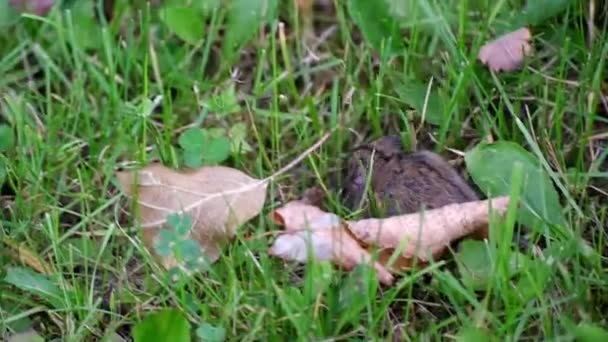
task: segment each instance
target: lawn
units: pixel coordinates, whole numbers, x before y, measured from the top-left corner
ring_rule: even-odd
[[[135,340],[207,341],[520,340],[608,341],[608,185],[607,4],[597,0],[459,1],[272,0],[194,1],[57,1],[48,13],[35,6],[23,11],[10,4],[42,5],[42,0],[16,1],[0,0],[0,341],[112,341]],[[520,206],[510,206],[504,220],[491,221],[488,240],[463,239],[445,258],[397,272],[392,285],[379,284],[375,270],[363,264],[349,271],[326,262],[295,263],[269,255],[269,249],[281,229],[268,214],[314,187],[324,189],[326,210],[356,220],[361,214],[342,205],[342,171],[355,146],[385,135],[399,135],[406,151],[432,150],[453,163],[483,198],[509,194]],[[117,178],[117,173],[143,168],[155,162],[177,171],[222,165],[268,181],[262,211],[239,225],[234,238],[222,246],[218,259],[191,274],[164,268],[144,244],[134,204]],[[532,50],[515,70],[494,72],[477,58],[481,46],[520,27],[530,28]],[[184,222],[173,216],[173,229],[182,230]]]

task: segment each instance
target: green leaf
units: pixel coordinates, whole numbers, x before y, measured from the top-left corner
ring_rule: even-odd
[[[469,288],[476,290],[481,290],[485,289],[492,275],[492,263],[489,254],[487,250],[488,246],[482,242],[471,240],[463,240],[459,247],[459,250],[456,256],[456,260],[458,260],[458,268],[462,283]]]
[[[425,0],[382,0],[387,4],[389,13],[395,18],[401,28],[406,28],[410,29],[415,28],[416,30],[425,34],[432,35],[438,32],[442,22],[451,27],[458,24],[458,13],[454,11],[446,11],[441,8],[437,11],[427,12],[425,9]],[[454,5],[454,3],[444,2],[444,6],[448,7]],[[473,3],[468,3],[469,8],[475,7]]]
[[[174,231],[164,229],[160,229],[157,237],[155,241],[154,248],[157,254],[163,257],[170,257],[173,253],[173,246],[178,238]]]
[[[197,11],[185,6],[165,6],[161,12],[160,17],[169,30],[175,34],[181,39],[190,44],[195,44],[204,36],[204,16]]]
[[[181,270],[183,269],[179,266],[174,266],[170,268],[169,268],[166,273],[164,278],[165,278],[167,282],[174,283],[178,283],[185,279],[188,276]]]
[[[179,252],[181,259],[188,260],[196,260],[202,256],[201,246],[195,241],[190,239],[185,239],[177,242],[176,244],[176,248]]]
[[[126,340],[117,333],[114,331],[107,331],[104,335],[101,340],[101,342],[126,342]]]
[[[73,4],[70,8],[70,12],[72,23],[71,29],[74,36],[74,43],[82,49],[95,49],[102,46],[102,35],[101,28],[95,16],[96,7],[93,2],[79,1]],[[66,28],[67,24],[67,18],[66,21]]]
[[[231,149],[231,141],[226,137],[219,134],[222,131],[208,130],[203,130],[194,128],[186,131],[180,135],[178,142],[184,150],[183,156],[185,164],[190,167],[195,168],[205,165],[221,163],[229,157]]]
[[[110,250],[106,248],[102,250],[103,246],[96,241],[87,237],[78,236],[66,239],[64,242],[59,245],[59,250],[57,251],[58,257],[69,259],[71,263],[77,264],[82,263],[82,264],[90,262],[91,258],[96,258],[99,256],[104,260],[114,258]]]
[[[173,309],[164,309],[160,311],[150,314],[146,317],[133,328],[133,336],[135,342],[160,341],[187,342],[191,341],[190,330],[190,324],[180,311]]]
[[[276,16],[277,4],[277,0],[232,0],[227,14],[226,33],[223,45],[223,54],[225,59],[231,60],[240,47],[255,36],[259,30],[260,26],[265,22],[272,19]]]
[[[440,92],[437,89],[431,88],[427,99],[427,91],[428,85],[422,83],[415,80],[406,80],[399,88],[399,96],[405,103],[414,108],[420,117],[425,113],[425,121],[432,124],[438,125],[443,122],[444,112],[444,98]],[[425,110],[425,100],[426,102],[426,113]]]
[[[208,139],[206,132],[198,128],[190,128],[182,133],[178,139],[178,143],[184,150],[183,154],[184,162],[188,167],[197,168],[203,165],[203,155]]]
[[[188,215],[171,214],[167,216],[167,222],[172,230],[164,229],[160,230],[158,237],[155,241],[154,247],[158,255],[165,257],[173,257],[178,261],[184,264],[188,270],[196,270],[205,265],[206,263],[201,247],[198,242],[189,238],[189,232],[193,224],[192,218]],[[174,272],[181,272],[177,268]]]
[[[0,30],[11,26],[15,24],[19,21],[20,15],[18,11],[14,7],[10,5],[9,0],[0,0]]]
[[[542,168],[540,164],[533,155],[514,142],[499,141],[491,144],[480,144],[466,154],[465,158],[467,169],[476,183],[488,197],[492,197],[509,194],[509,184],[514,165],[519,162],[522,166],[524,179],[522,193],[522,204],[518,210],[518,222],[533,228],[536,224],[544,221],[552,224],[565,226],[565,221],[557,193],[548,175]]]
[[[235,154],[240,154],[249,152],[253,150],[250,144],[246,141],[247,133],[247,127],[245,123],[240,122],[235,124],[227,131],[222,128],[212,128],[205,130],[209,137],[217,138],[226,136],[227,134],[231,143],[231,152]]]
[[[526,265],[526,269],[515,283],[514,287],[513,287],[519,298],[522,303],[527,303],[535,298],[542,296],[548,283],[551,281],[551,268],[545,261],[537,260],[530,260]],[[548,259],[552,259],[551,255]]]
[[[0,159],[0,186],[2,186],[3,185],[7,175],[6,164],[4,161],[4,159]]]
[[[239,105],[234,85],[232,85],[226,89],[216,96],[214,96],[209,100],[204,102],[203,106],[207,108],[212,112],[217,115],[221,117],[226,115],[238,112],[242,109]]]
[[[367,303],[370,303],[371,298],[375,298],[377,290],[377,281],[375,272],[372,268],[365,264],[361,264],[356,266],[346,279],[339,289],[340,292],[338,306],[339,310],[337,315],[338,319],[337,324],[338,328],[342,328],[343,326],[356,319],[366,307]],[[328,277],[327,283],[331,282],[331,277]]]
[[[205,256],[201,254],[201,257],[194,259],[186,260],[183,264],[186,269],[191,272],[196,272],[203,269],[208,268],[209,264],[208,260]]]
[[[384,1],[354,0],[348,0],[348,10],[350,15],[355,23],[360,29],[366,41],[377,51],[382,51],[383,46],[389,56],[399,53],[404,50],[404,44],[399,29],[398,23],[392,15],[389,9],[389,5]]]
[[[221,342],[225,340],[225,335],[226,335],[224,327],[216,327],[207,323],[203,323],[197,328],[196,332],[197,336],[202,340],[200,341],[209,342]]]
[[[31,308],[31,304],[26,301],[20,302],[14,302],[2,301],[2,308],[4,312],[5,317],[15,317],[11,322],[6,322],[4,325],[5,329],[9,329],[16,332],[24,332],[31,329],[34,325],[33,319],[35,319],[34,317],[19,315]]]
[[[528,0],[522,12],[518,13],[524,22],[522,25],[538,25],[564,11],[572,4],[577,1],[571,0]]]
[[[233,153],[244,153],[249,152],[253,150],[246,140],[247,134],[247,127],[245,123],[236,123],[229,130],[228,134],[232,142],[231,149]]]
[[[460,331],[456,337],[456,341],[461,342],[493,341],[497,341],[496,337],[491,335],[489,332],[477,327],[467,326],[460,330]]]
[[[207,17],[208,16],[212,14],[215,10],[220,8],[221,4],[221,0],[207,0],[203,1],[193,1],[192,4],[197,9],[204,15]]]
[[[12,148],[14,144],[13,130],[12,130],[11,126],[6,125],[4,124],[0,124],[0,152],[3,152],[8,150]]]
[[[188,7],[193,11],[197,12],[201,14],[206,18],[213,13],[214,10],[220,7],[221,3],[221,0],[199,0],[195,1],[183,0],[163,0],[163,6],[168,7]]]
[[[601,327],[594,324],[588,323],[581,323],[574,328],[574,334],[578,340],[576,341],[587,342],[604,341],[608,341],[608,331]]]
[[[167,222],[179,236],[187,235],[191,228],[193,224],[193,220],[191,216],[186,214],[182,215],[176,213],[172,213],[167,216]]]
[[[194,150],[188,149],[184,151],[183,156],[185,165],[191,168],[197,168],[203,166],[203,157],[200,150]]]
[[[229,157],[230,153],[231,141],[226,137],[222,136],[209,139],[204,149],[203,154],[203,158],[206,164],[215,164],[220,163],[224,161]]]
[[[459,273],[462,281],[464,285],[476,291],[482,290],[486,289],[489,283],[494,276],[493,260],[489,251],[490,246],[481,241],[473,240],[463,240],[460,244],[456,257]],[[522,269],[524,265],[528,265],[529,260],[526,256],[513,250],[510,255],[508,273],[508,277],[513,277]]]
[[[47,301],[57,307],[61,303],[62,295],[62,291],[58,286],[43,275],[28,268],[18,267],[8,267],[4,281],[17,287],[24,291],[32,293],[39,296]]]

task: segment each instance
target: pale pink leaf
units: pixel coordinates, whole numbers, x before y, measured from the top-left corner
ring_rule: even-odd
[[[530,54],[531,50],[530,39],[531,41],[531,34],[528,28],[524,27],[515,31],[503,35],[483,45],[479,52],[478,57],[480,61],[488,66],[490,70],[497,72],[500,71],[513,71],[520,68],[526,56]]]

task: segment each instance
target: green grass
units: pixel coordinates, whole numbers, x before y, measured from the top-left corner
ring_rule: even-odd
[[[164,307],[179,307],[196,327],[204,322],[224,328],[229,341],[267,340],[446,340],[479,326],[501,340],[572,340],[580,323],[607,326],[608,284],[605,229],[608,215],[606,112],[605,96],[608,35],[600,17],[594,41],[587,42],[585,2],[533,28],[535,53],[520,72],[492,75],[474,59],[478,47],[492,37],[512,2],[462,1],[459,5],[433,0],[421,8],[432,25],[408,24],[404,51],[389,60],[362,41],[344,6],[339,6],[335,15],[318,14],[320,30],[336,30],[311,51],[291,1],[279,5],[286,39],[281,41],[278,20],[247,44],[233,64],[222,58],[221,41],[224,7],[205,23],[205,36],[198,45],[187,45],[161,27],[156,10],[130,11],[89,37],[58,11],[46,18],[29,17],[0,35],[0,116],[13,129],[15,145],[0,155],[7,176],[2,187],[0,279],[9,267],[23,266],[7,243],[19,243],[54,267],[49,283],[60,290],[54,301],[34,290],[0,282],[0,338],[33,326],[47,340],[91,341],[115,333],[128,337],[132,327],[149,312]],[[489,256],[495,269],[485,289],[477,292],[462,282],[451,259],[403,273],[392,287],[381,287],[367,268],[345,273],[325,264],[291,265],[266,255],[276,227],[265,216],[270,210],[314,185],[323,185],[337,201],[329,205],[342,213],[331,179],[356,142],[393,133],[400,134],[410,149],[430,148],[450,159],[462,159],[455,151],[467,151],[488,137],[516,142],[542,160],[556,182],[569,226],[564,229],[530,227],[532,241],[543,246],[523,253],[539,262],[523,264],[518,282],[508,277],[507,265],[516,247],[503,243],[519,230],[512,218],[495,226],[499,248]],[[252,152],[232,155],[224,164],[263,179],[290,162],[329,131],[334,131],[328,141],[300,165],[271,184],[264,213],[246,224],[208,273],[173,284],[142,247],[127,199],[117,190],[113,175],[117,170],[158,160],[172,167],[180,166],[178,137],[185,127],[226,128],[245,121]],[[402,89],[413,79],[426,85],[431,81],[445,92],[443,118],[438,126],[419,122],[420,115],[404,103]],[[202,105],[234,83],[242,110],[221,117]],[[449,26],[442,18],[456,16],[456,25]],[[582,248],[583,240],[594,253]]]

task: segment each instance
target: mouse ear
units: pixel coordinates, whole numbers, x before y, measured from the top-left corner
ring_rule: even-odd
[[[372,149],[376,149],[376,151],[386,157],[391,157],[400,154],[404,152],[402,142],[400,136],[396,135],[387,135],[375,140],[369,144]]]

